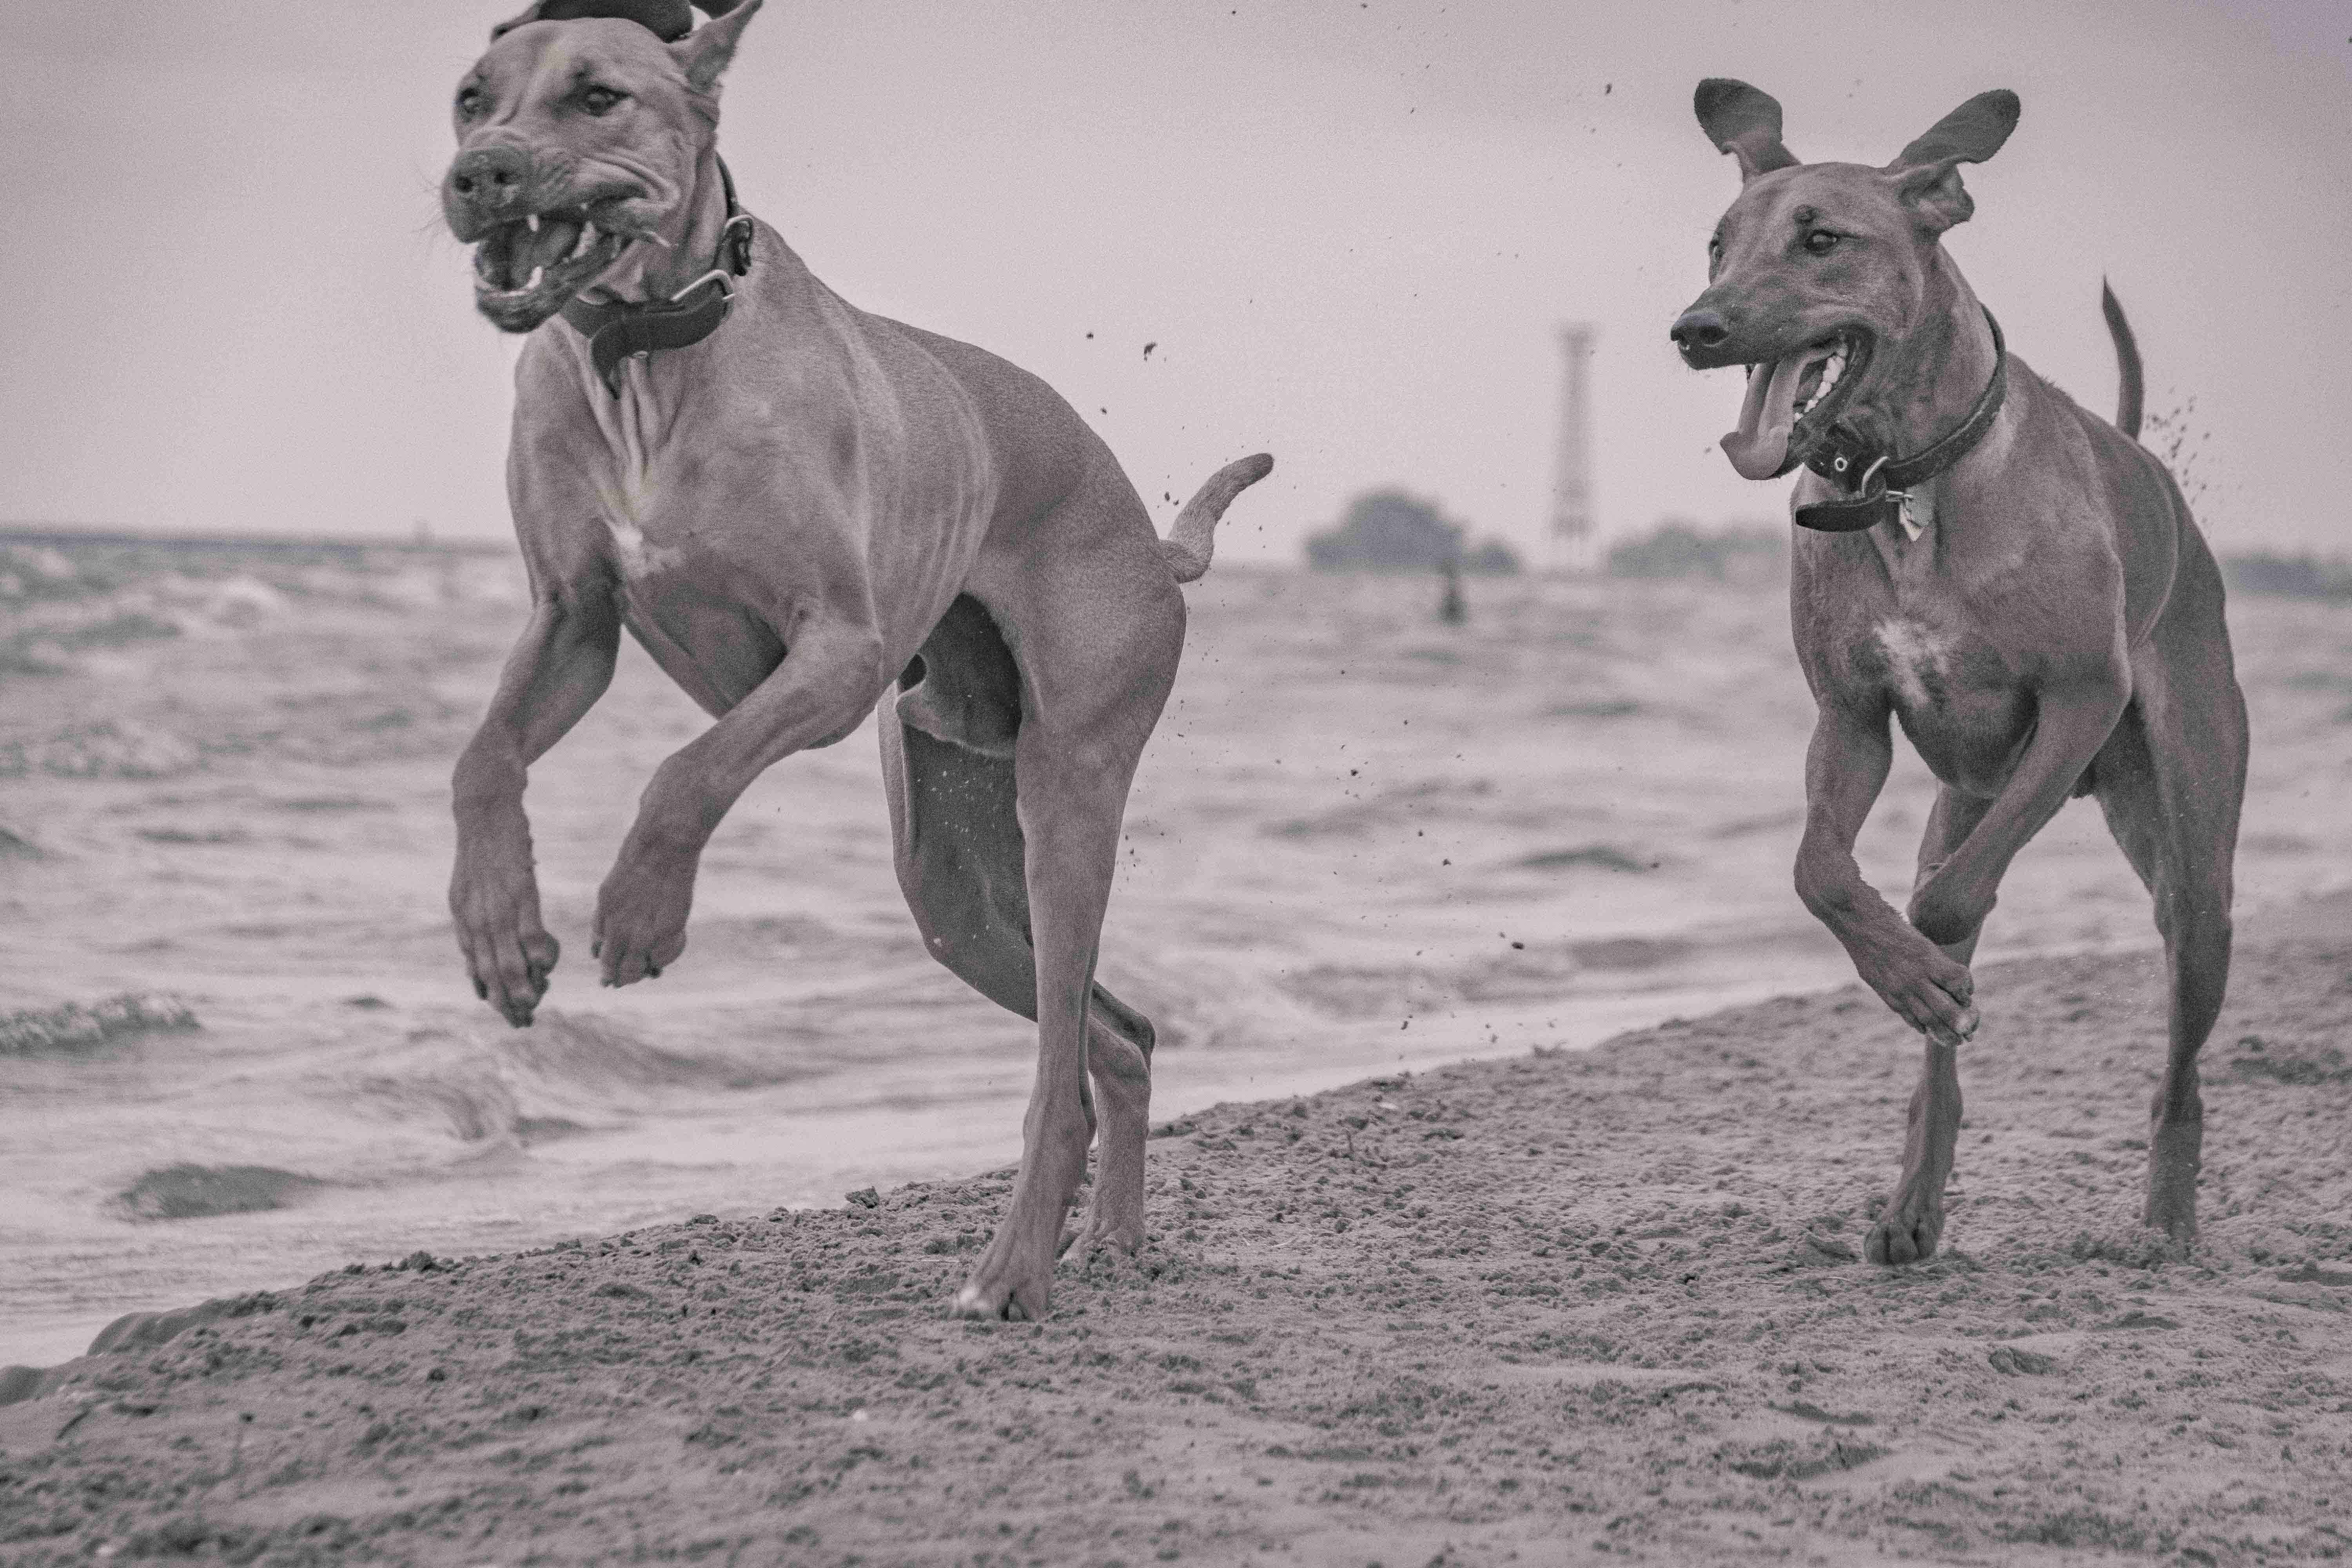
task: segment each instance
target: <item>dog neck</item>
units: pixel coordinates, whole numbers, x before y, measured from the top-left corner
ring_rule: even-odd
[[[710,243],[711,264],[672,289],[663,274],[640,272],[633,285],[642,291],[651,283],[665,290],[648,300],[625,298],[626,284],[608,289],[604,300],[585,291],[562,307],[562,318],[589,342],[592,366],[614,398],[621,397],[625,361],[645,359],[652,352],[683,348],[703,342],[722,325],[735,308],[736,281],[751,268],[756,231],[754,220],[739,210],[725,166],[713,157],[720,208],[716,236]],[[704,204],[689,199],[681,228],[695,255],[701,254],[696,228]]]
[[[578,296],[593,303],[649,304],[665,301],[724,261],[715,260],[730,215],[727,187],[714,144],[705,146],[699,154],[688,198],[652,238],[639,242],[657,250],[657,255],[621,278],[601,282]]]
[[[1923,451],[1966,420],[1990,382],[1999,356],[1986,314],[1955,264],[1939,245],[1932,249],[1916,319],[1900,339],[1881,345],[1885,371],[1841,421],[1877,450],[1898,458]]]

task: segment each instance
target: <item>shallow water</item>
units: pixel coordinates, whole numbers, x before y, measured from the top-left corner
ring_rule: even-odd
[[[498,554],[229,555],[89,551],[0,561],[0,1012],[140,993],[184,997],[204,1027],[0,1060],[0,1363],[63,1360],[115,1314],[292,1281],[351,1260],[490,1251],[707,1212],[838,1202],[846,1189],[970,1173],[1015,1157],[1031,1034],[929,961],[898,898],[871,731],[777,766],[745,796],[706,853],[688,954],[656,984],[600,991],[584,953],[593,897],[650,770],[706,721],[632,647],[604,704],[534,772],[530,799],[549,922],[568,951],[536,1028],[511,1032],[471,996],[446,927],[447,773],[523,613],[520,569]],[[1467,628],[1437,626],[1432,582],[1221,570],[1195,588],[1185,672],[1137,782],[1101,968],[1106,983],[1160,1023],[1154,1116],[1474,1056],[1593,1042],[1625,1027],[1851,976],[1788,889],[1810,713],[1777,585],[1474,581]],[[2231,608],[2257,742],[2239,879],[2242,911],[2352,883],[2352,608],[2242,596]],[[2152,939],[2146,900],[2089,802],[2073,803],[2017,863],[1983,952],[2122,946]],[[308,1180],[257,1183],[288,1206],[198,1218],[152,1219],[158,1171],[252,1166]],[[1906,752],[1859,851],[1866,873],[1900,899],[1931,794],[1927,773]]]

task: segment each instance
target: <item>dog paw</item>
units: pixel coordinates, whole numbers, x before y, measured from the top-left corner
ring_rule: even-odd
[[[950,1303],[950,1316],[980,1320],[1043,1321],[1049,1308],[1055,1254],[1044,1247],[1024,1248],[1010,1245],[1002,1230]]]
[[[1131,1257],[1141,1247],[1146,1235],[1141,1215],[1105,1214],[1098,1205],[1091,1208],[1065,1242],[1066,1248],[1073,1248],[1081,1260],[1102,1252]]]
[[[1938,1247],[1944,1218],[1940,1209],[1896,1196],[1868,1232],[1864,1245],[1865,1257],[1873,1263],[1890,1266],[1915,1263],[1931,1258]]]
[[[529,1027],[560,955],[560,945],[541,924],[538,891],[528,862],[519,866],[461,854],[448,899],[458,941],[477,997],[489,1003],[514,1028]]]
[[[625,856],[601,887],[593,931],[592,953],[601,961],[601,982],[607,986],[625,986],[644,979],[658,978],[663,969],[677,960],[684,951],[697,870],[696,861]]]
[[[1050,1270],[1035,1273],[1024,1279],[1012,1277],[991,1278],[991,1272],[984,1264],[951,1299],[949,1310],[951,1317],[985,1321],[1043,1321],[1048,1310],[1050,1295]]]
[[[1918,1031],[1943,1045],[1955,1047],[1973,1037],[1980,1020],[1972,1004],[1973,976],[1969,970],[1914,935],[1906,947],[1880,954],[1857,966],[1865,980],[1887,1005]]]

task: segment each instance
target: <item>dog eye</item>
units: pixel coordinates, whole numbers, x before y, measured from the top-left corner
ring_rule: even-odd
[[[582,104],[586,112],[593,116],[603,116],[623,100],[624,95],[611,89],[601,87],[592,87],[582,95]]]
[[[483,96],[478,88],[468,86],[459,91],[456,99],[456,106],[459,113],[470,118],[481,109]]]
[[[1842,237],[1832,232],[1822,229],[1814,229],[1805,237],[1804,245],[1809,252],[1815,255],[1826,254],[1836,247]]]

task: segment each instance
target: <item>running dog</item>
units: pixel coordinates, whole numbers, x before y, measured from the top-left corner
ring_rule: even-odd
[[[2110,425],[2015,360],[1939,239],[1974,210],[1958,165],[1991,158],[2015,126],[2020,101],[2009,91],[1984,92],[1943,119],[1885,167],[1799,162],[1782,143],[1780,105],[1747,83],[1710,79],[1695,94],[1700,126],[1739,166],[1744,186],[1709,240],[1709,286],[1670,329],[1686,364],[1750,370],[1740,424],[1722,443],[1741,476],[1767,480],[1805,466],[1795,490],[1791,600],[1795,647],[1819,709],[1805,773],[1809,813],[1794,875],[1800,897],[1843,943],[1863,979],[1928,1041],[1900,1177],[1867,1239],[1868,1257],[1885,1264],[1925,1259],[1937,1247],[1961,1105],[1957,1050],[1977,1027],[1969,960],[2009,862],[2070,796],[2096,795],[2115,837],[2152,895],[2169,973],[2169,1051],[2153,1105],[2144,1220],[2179,1240],[2194,1235],[2202,1125],[2197,1059],[2223,1000],[2231,945],[2232,866],[2247,760],[2247,730],[2214,560],[2170,474],[2137,442],[2142,382],[2137,349],[2111,292],[2103,301],[2122,372],[2121,411]],[[1890,768],[1892,716],[1940,781],[1906,920],[1864,881],[1851,851]]]
[[[499,30],[454,97],[457,152],[441,192],[456,237],[474,246],[478,308],[502,331],[524,333],[509,464],[509,500],[532,589],[531,617],[453,778],[457,847],[449,901],[476,992],[520,1027],[545,994],[559,947],[541,921],[523,797],[526,769],[582,718],[608,685],[624,626],[716,722],[656,770],[598,899],[592,949],[610,986],[656,978],[682,953],[699,854],[729,807],[761,772],[796,751],[844,739],[887,697],[879,726],[899,882],[929,952],[973,988],[1037,1024],[1041,1051],[1010,1211],[952,1304],[967,1316],[1043,1316],[1066,1222],[1100,1115],[1100,1163],[1079,1242],[1131,1250],[1142,1239],[1151,1024],[1093,979],[1129,781],[1177,671],[1186,622],[1179,584],[1207,570],[1216,521],[1234,497],[1272,468],[1263,454],[1228,465],[1192,498],[1164,542],[1106,444],[1045,383],[984,351],[854,309],[816,279],[772,228],[741,210],[715,147],[719,80],[761,0],[709,0],[698,28],[683,0],[543,0]]]

